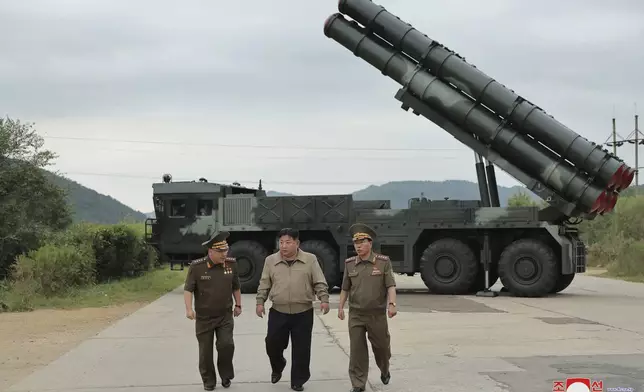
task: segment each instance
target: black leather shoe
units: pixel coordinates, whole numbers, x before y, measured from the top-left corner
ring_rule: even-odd
[[[303,391],[304,389],[302,385],[292,385],[291,388],[292,390],[297,391]]]
[[[222,379],[222,386],[225,388],[229,388],[231,384],[231,380],[229,379]]]
[[[204,390],[207,391],[213,391],[215,388],[215,386],[205,385],[204,386]]]
[[[280,381],[280,380],[282,376],[282,372],[272,372],[271,375],[271,382],[274,384]],[[286,366],[287,362],[285,358],[283,360],[284,363],[283,370]]]
[[[391,378],[391,375],[389,371],[385,376],[385,374],[381,374],[381,380],[385,386],[386,385],[389,383],[389,382]]]
[[[354,387],[349,391],[352,392],[363,392],[366,390],[363,388],[358,387]]]

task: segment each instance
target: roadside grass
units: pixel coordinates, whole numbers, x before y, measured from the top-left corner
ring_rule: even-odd
[[[624,276],[617,274],[609,272],[606,268],[598,267],[588,267],[584,275],[613,279],[620,280],[637,283],[644,283],[644,275]]]
[[[53,309],[73,309],[93,307],[102,307],[118,305],[129,303],[146,303],[154,300],[180,286],[184,281],[187,268],[183,271],[171,270],[166,264],[149,271],[141,277],[120,279],[115,281],[82,287],[71,287],[64,294],[47,297],[40,295],[34,295],[26,296],[20,293],[21,290],[11,290],[6,286],[0,286],[0,304],[4,304],[4,311],[25,311],[48,308]]]

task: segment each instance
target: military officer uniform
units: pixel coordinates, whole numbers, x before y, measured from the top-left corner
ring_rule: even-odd
[[[349,376],[353,387],[352,392],[364,391],[368,380],[369,360],[369,355],[367,343],[367,335],[370,342],[376,363],[381,372],[381,379],[384,384],[388,384],[390,377],[389,365],[391,356],[390,337],[387,318],[388,299],[388,289],[396,284],[393,274],[391,262],[388,256],[372,252],[363,260],[356,256],[346,259],[343,279],[341,289],[348,293],[349,307],[348,323],[350,344]],[[372,241],[375,236],[374,230],[364,224],[356,224],[351,227],[350,231],[354,241],[366,239]],[[394,308],[396,303],[390,303]]]
[[[235,259],[227,256],[222,263],[215,263],[207,256],[193,261],[189,267],[184,286],[184,291],[193,293],[194,297],[195,317],[195,329],[199,350],[199,369],[205,390],[214,390],[217,379],[213,357],[213,347],[216,335],[217,367],[224,387],[228,389],[234,376],[233,359],[235,348],[233,334],[234,327],[233,308],[233,292],[240,290],[240,283]],[[228,248],[227,240],[229,232],[219,232],[201,245],[219,252],[225,252]],[[240,304],[234,306],[241,308]]]

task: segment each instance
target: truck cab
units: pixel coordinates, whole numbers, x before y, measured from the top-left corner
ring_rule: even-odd
[[[153,192],[154,218],[147,218],[145,232],[147,242],[156,247],[164,259],[171,264],[171,268],[177,263],[183,270],[184,265],[204,254],[201,245],[206,240],[217,230],[220,205],[220,200],[230,195],[247,194],[257,196],[262,196],[266,194],[261,188],[261,181],[258,189],[244,187],[237,183],[230,185],[209,182],[204,178],[192,181],[181,181],[173,182],[171,175],[167,174],[162,177],[164,181],[152,184]]]

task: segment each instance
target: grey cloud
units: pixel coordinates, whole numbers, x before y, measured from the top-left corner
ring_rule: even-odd
[[[140,0],[136,1],[36,0],[0,2],[0,114],[38,122],[41,132],[56,135],[166,140],[221,140],[225,143],[295,144],[336,146],[461,147],[461,151],[427,155],[417,161],[378,164],[370,180],[400,179],[475,178],[473,170],[454,167],[444,157],[448,155],[469,163],[472,153],[435,125],[401,110],[393,96],[399,86],[323,34],[322,27],[327,16],[337,11],[337,0],[215,1],[203,0],[187,2]],[[461,55],[489,75],[530,100],[593,141],[603,142],[608,134],[613,105],[629,116],[644,87],[642,50],[644,2],[632,0],[609,3],[599,0],[550,0],[533,3],[511,0],[456,0],[444,1],[380,0],[381,5]],[[98,144],[47,139],[61,156],[60,165],[65,171],[124,172],[147,175],[166,170],[195,178],[203,174],[203,158],[169,154],[103,151]],[[282,179],[287,178],[350,181],[346,158],[297,162],[261,161],[254,149],[242,153],[249,161],[224,177]],[[104,177],[82,176],[78,180],[111,192],[131,205],[149,206],[149,180],[139,180],[139,188],[133,187],[134,179],[118,180],[109,188]],[[347,186],[331,188],[322,186],[314,189],[346,191]],[[284,186],[282,190],[301,191],[304,187]],[[108,164],[113,156],[122,157],[123,162]],[[94,152],[76,154],[80,147]],[[188,153],[195,150],[185,145],[181,150]],[[509,179],[499,173],[500,183]],[[231,157],[239,150],[226,150]]]
[[[132,8],[116,3],[75,1],[52,4],[48,2],[2,5],[13,9],[3,13],[0,23],[12,39],[3,42],[3,52],[11,54],[0,65],[0,87],[13,93],[12,100],[3,103],[10,108],[34,105],[34,113],[47,112],[97,110],[126,113],[148,107],[197,106],[234,107],[246,102],[256,106],[269,101],[307,106],[325,104],[337,108],[340,94],[351,104],[367,96],[379,95],[394,88],[392,83],[322,34],[322,22],[328,14],[335,11],[335,3],[281,2],[199,2],[180,6],[166,2],[136,2]],[[409,2],[383,1],[384,5],[423,31],[426,24],[438,33],[453,28],[457,19],[460,30],[453,33],[453,42],[475,58],[481,58],[483,64],[500,64],[488,67],[492,76],[510,81],[520,78],[545,78],[575,85],[588,83],[589,76],[601,88],[614,88],[614,82],[591,75],[596,67],[609,72],[610,48],[594,43],[558,48],[551,38],[546,48],[536,40],[518,39],[511,31],[524,25],[539,25],[547,17],[568,20],[574,35],[575,14],[601,15],[600,2],[589,3],[582,11],[570,5],[558,5],[556,14],[543,14],[552,4],[529,8],[507,1],[493,1],[464,7],[464,2],[446,5],[433,2],[431,7]],[[516,12],[524,16],[498,21],[495,14],[510,15]],[[622,78],[616,80],[620,87],[634,85]],[[515,56],[523,50],[531,51],[538,56]],[[635,65],[640,61],[634,56],[625,66]],[[612,13],[634,16],[618,9]],[[480,37],[484,39],[484,46],[473,40]],[[467,47],[459,37],[468,37]],[[569,33],[560,34],[563,42]],[[593,68],[584,66],[592,61]]]

